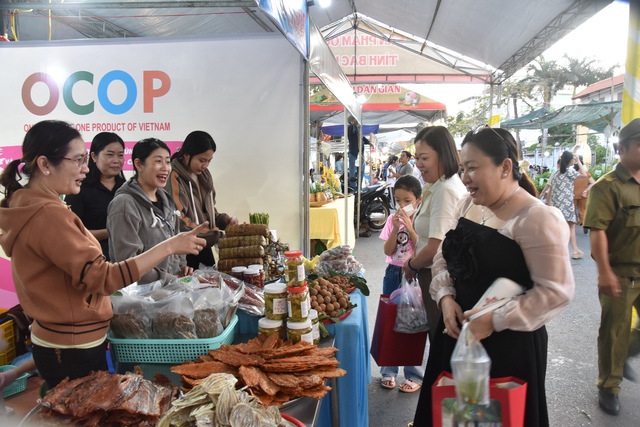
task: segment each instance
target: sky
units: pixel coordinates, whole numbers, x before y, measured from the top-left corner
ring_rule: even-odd
[[[615,74],[623,74],[627,43],[629,5],[625,2],[616,1],[606,7],[544,52],[543,56],[547,59],[560,60],[565,53],[573,57],[595,59],[600,67],[605,68],[618,64],[620,67]],[[454,115],[465,107],[458,102],[471,96],[481,95],[485,85],[477,84],[430,84],[428,85],[402,85],[447,105],[447,115]]]

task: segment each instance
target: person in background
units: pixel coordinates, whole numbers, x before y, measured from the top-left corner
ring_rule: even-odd
[[[402,280],[404,263],[413,255],[418,236],[413,228],[412,220],[418,204],[420,203],[422,190],[420,183],[415,177],[408,175],[400,178],[396,181],[394,189],[397,212],[389,217],[380,235],[380,239],[384,240],[384,251],[387,265],[383,282],[383,295],[389,295],[399,288]],[[405,380],[400,387],[400,391],[411,392],[418,390],[422,383],[424,368],[420,366],[404,366],[404,373]],[[381,386],[387,389],[394,389],[396,385],[396,378],[399,372],[399,366],[385,366],[380,369],[382,377]],[[409,211],[404,210],[409,205]]]
[[[109,132],[100,132],[93,138],[90,150],[88,164],[89,170],[78,194],[70,194],[65,197],[65,201],[71,209],[82,221],[84,225],[100,243],[104,257],[109,261],[108,236],[106,227],[108,206],[117,191],[125,181],[123,173],[125,143],[117,134]]]
[[[208,168],[216,151],[216,144],[212,137],[204,131],[195,131],[187,135],[180,150],[173,155],[171,163],[172,169],[167,187],[168,191],[180,212],[180,231],[192,230],[205,221],[209,222],[210,228],[199,236],[207,240],[207,247],[196,256],[187,255],[187,265],[195,269],[201,265],[208,266],[215,266],[215,261],[212,248],[223,234],[220,230],[224,230],[230,224],[238,223],[235,219],[224,213],[219,213],[216,208],[216,193],[211,173]]]
[[[110,258],[115,261],[121,261],[143,253],[160,243],[178,234],[180,226],[180,214],[177,210],[174,201],[164,189],[168,181],[171,170],[170,151],[164,142],[155,138],[147,138],[137,142],[132,151],[132,160],[135,170],[135,175],[118,190],[108,209],[107,226],[109,241]],[[143,284],[161,280],[166,283],[177,277],[191,274],[192,269],[188,267],[184,255],[172,254],[161,261],[140,278],[139,282]]]
[[[595,183],[595,181],[589,171],[585,169],[587,174],[578,176],[574,181],[574,207],[577,223],[582,226],[586,209],[587,200],[588,194],[591,188]],[[579,172],[579,163],[574,163],[574,169]],[[578,156],[580,164],[584,164],[582,156]],[[584,234],[588,234],[588,229],[583,227]]]
[[[442,310],[442,318],[433,336],[424,381],[414,420],[414,427],[432,426],[432,400],[431,387],[442,371],[451,372],[451,358],[464,322],[468,322],[468,329],[482,344],[491,360],[490,378],[513,376],[527,382],[524,427],[545,427],[549,425],[545,388],[548,342],[545,324],[558,315],[574,296],[575,284],[566,243],[569,233],[567,224],[559,210],[547,206],[537,199],[535,186],[519,166],[518,157],[520,151],[513,136],[506,130],[486,127],[469,133],[464,138],[460,155],[463,172],[462,181],[470,192],[456,207],[457,226],[447,233],[434,259],[430,293]],[[470,319],[478,311],[471,309],[498,277],[509,279],[528,290],[492,312]]]
[[[445,234],[455,223],[454,213],[455,207],[466,192],[458,174],[459,164],[459,158],[453,137],[445,127],[439,126],[424,127],[416,136],[415,141],[417,165],[425,182],[422,192],[422,202],[414,219],[414,227],[419,237],[414,256],[405,263],[405,275],[410,279],[417,278],[421,288],[430,328],[430,339],[433,340],[433,334],[440,318],[440,311],[435,303],[429,296],[429,286],[431,282],[431,266],[436,252]]]
[[[342,154],[336,154],[335,159],[335,169],[337,174],[343,174],[343,163],[344,163]]]
[[[586,176],[587,171],[580,161],[577,155],[565,150],[561,155],[558,169],[551,176],[548,183],[551,192],[550,205],[558,208],[563,214],[570,228],[570,237],[569,242],[573,251],[571,257],[573,259],[579,259],[583,258],[584,254],[579,248],[576,240],[575,227],[577,220],[573,201],[574,199],[574,180],[580,176]],[[579,168],[577,172],[573,167],[574,162]]]
[[[106,336],[113,313],[109,295],[138,280],[166,257],[175,254],[197,253],[206,242],[196,236],[199,230],[180,234],[164,241],[138,256],[115,263],[105,261],[100,244],[61,199],[62,195],[77,194],[88,171],[86,146],[79,132],[65,121],[47,120],[34,124],[26,134],[22,147],[22,158],[10,162],[0,176],[5,197],[0,204],[0,244],[7,255],[11,257],[13,278],[18,299],[26,315],[33,319],[31,337],[34,361],[40,374],[50,389],[67,377],[71,380],[88,375],[92,371],[107,370],[106,351]],[[28,183],[23,187],[18,180],[22,176],[28,177]]]
[[[358,181],[355,177],[358,172],[360,181],[362,181],[364,174],[364,145],[369,144],[369,140],[365,137],[359,138],[360,131],[358,121],[352,116],[349,117],[348,133],[349,153],[348,151],[349,163],[349,167],[348,171],[349,179],[349,185],[354,188],[358,188]],[[358,162],[357,160],[359,156],[360,160]]]
[[[583,226],[590,230],[591,254],[598,267],[598,291],[601,308],[601,318],[597,341],[598,357],[598,376],[599,406],[604,412],[616,416],[620,410],[619,396],[626,361],[628,356],[631,331],[632,306],[640,307],[640,119],[636,118],[620,130],[618,146],[620,161],[614,170],[601,177],[592,187],[589,196]],[[632,354],[639,350],[632,348]]]
[[[394,178],[398,178],[404,175],[413,175],[413,165],[409,161],[411,157],[411,153],[405,150],[401,152],[399,159],[399,165],[395,169],[391,175]]]

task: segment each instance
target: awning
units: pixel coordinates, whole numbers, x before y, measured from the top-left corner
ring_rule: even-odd
[[[569,105],[558,110],[524,122],[519,124],[514,120],[502,123],[501,127],[505,128],[520,129],[537,129],[550,128],[564,124],[575,124],[587,127],[598,132],[603,132],[613,121],[615,116],[620,113],[622,106],[622,101],[613,101],[609,102],[593,102],[585,104]]]
[[[511,120],[505,121],[500,124],[501,128],[507,128],[526,129],[518,126],[530,124],[531,121],[537,119],[552,112],[545,108],[540,108],[520,117]]]

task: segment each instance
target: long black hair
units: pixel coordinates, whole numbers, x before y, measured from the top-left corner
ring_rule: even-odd
[[[121,137],[114,133],[110,132],[101,132],[94,137],[90,148],[90,153],[95,153],[96,156],[106,148],[106,146],[117,141],[122,147],[124,151],[125,145]],[[89,171],[86,176],[84,183],[92,184],[100,181],[102,175],[93,158],[89,155],[88,165]],[[122,169],[118,176],[124,181],[125,179]]]
[[[466,135],[462,143],[462,147],[467,144],[472,144],[486,155],[491,158],[494,165],[499,166],[507,158],[511,160],[512,164],[512,169],[511,173],[514,180],[518,181],[519,185],[532,195],[537,198],[537,189],[527,174],[520,171],[518,145],[509,131],[499,128],[492,128],[487,126],[475,132],[471,131]]]
[[[146,159],[150,156],[153,151],[160,148],[165,149],[170,154],[171,152],[168,146],[162,141],[156,138],[146,138],[137,142],[134,146],[132,152],[132,162],[134,166],[134,178],[138,179],[138,171],[135,165],[135,160],[139,159],[141,163],[144,163]]]
[[[566,172],[569,167],[569,163],[574,159],[574,156],[572,152],[568,151],[564,151],[561,156],[559,161],[560,163],[560,173],[563,174]]]
[[[194,156],[205,152],[211,149],[215,154],[216,150],[216,144],[211,135],[206,132],[197,130],[187,135],[180,150],[172,155],[171,160],[178,159],[183,159],[185,155],[190,155],[189,164]],[[188,168],[191,165],[187,165]]]
[[[67,122],[55,120],[46,120],[36,123],[26,134],[22,146],[22,158],[11,161],[0,175],[0,184],[4,189],[5,198],[0,203],[0,207],[8,207],[12,194],[23,187],[20,183],[22,173],[29,178],[40,171],[37,166],[37,159],[44,155],[52,166],[58,166],[69,151],[69,143],[73,140],[81,137],[80,133]],[[18,170],[21,163],[25,163],[21,171]]]

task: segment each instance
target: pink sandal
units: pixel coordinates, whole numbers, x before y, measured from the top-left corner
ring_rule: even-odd
[[[381,386],[386,389],[394,389],[396,386],[396,381],[395,377],[391,376],[386,376],[381,379]]]
[[[399,387],[400,392],[411,393],[418,391],[421,387],[421,385],[414,381],[410,379],[405,379],[405,380]]]

